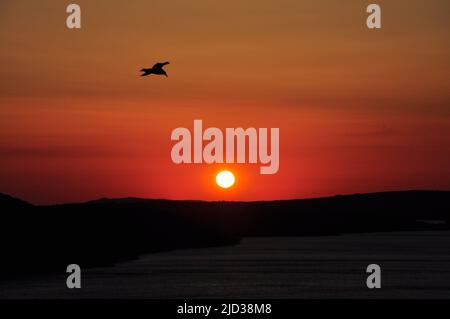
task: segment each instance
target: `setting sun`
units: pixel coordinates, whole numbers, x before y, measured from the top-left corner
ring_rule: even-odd
[[[216,177],[216,183],[222,188],[229,188],[234,185],[235,181],[235,177],[233,173],[229,171],[222,171],[218,173]]]

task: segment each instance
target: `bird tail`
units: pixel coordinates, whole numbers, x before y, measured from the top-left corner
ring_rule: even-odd
[[[140,75],[142,76],[146,76],[152,74],[152,69],[146,69],[144,68],[139,71],[144,72]]]

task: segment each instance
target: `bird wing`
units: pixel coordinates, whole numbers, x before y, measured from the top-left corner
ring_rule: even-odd
[[[168,62],[165,62],[161,63],[157,63],[152,67],[155,68],[161,68],[168,64],[171,64]]]

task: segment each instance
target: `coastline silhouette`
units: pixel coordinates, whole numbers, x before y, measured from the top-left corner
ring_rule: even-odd
[[[36,206],[0,193],[1,223],[4,227],[0,234],[2,249],[1,278],[6,279],[10,276],[56,271],[75,261],[86,267],[113,265],[118,262],[137,258],[143,254],[179,249],[232,245],[236,245],[245,237],[276,237],[321,236],[356,233],[433,230],[450,230],[450,191],[406,191],[350,195],[311,199],[255,202],[216,202],[159,200],[132,198],[118,199],[103,199],[82,203],[40,206]]]

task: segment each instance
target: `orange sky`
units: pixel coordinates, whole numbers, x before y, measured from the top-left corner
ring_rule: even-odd
[[[450,6],[447,0],[376,1],[382,6],[383,30],[368,30],[365,25],[367,1],[347,0],[301,1],[297,0],[195,1],[168,0],[152,1],[75,1],[83,8],[82,30],[66,29],[66,1],[29,1],[19,0],[0,3],[0,169],[0,191],[37,203],[55,203],[109,197],[137,196],[155,198],[226,200],[284,199],[362,192],[408,189],[450,189],[450,22],[447,16]],[[205,127],[280,127],[280,169],[277,175],[259,175],[259,165],[174,165],[170,158],[170,132],[181,125],[192,129],[193,119],[202,119]],[[236,172],[238,184],[230,190],[220,190],[214,184],[214,174],[225,166]],[[172,61],[166,68],[170,78],[137,76],[141,68],[163,60]]]

